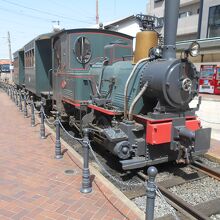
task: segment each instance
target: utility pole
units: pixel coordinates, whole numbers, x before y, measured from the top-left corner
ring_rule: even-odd
[[[12,59],[11,48],[11,44],[10,33],[8,30],[8,42],[9,52],[10,66],[10,73],[9,82],[12,83]]]
[[[58,20],[56,21],[52,21],[53,25],[53,31],[56,32],[60,31],[61,29],[60,25],[60,21]],[[55,25],[55,23],[56,23],[56,24]]]
[[[98,26],[99,22],[99,11],[98,0],[96,0],[96,23]]]

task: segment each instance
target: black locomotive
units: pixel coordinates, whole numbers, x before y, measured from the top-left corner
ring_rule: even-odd
[[[33,94],[37,100],[43,97],[46,101],[49,109],[55,109],[59,111],[64,119],[68,120],[69,124],[77,129],[81,133],[83,128],[91,128],[91,138],[120,159],[123,169],[133,169],[174,160],[188,162],[196,155],[204,154],[210,148],[210,128],[201,128],[200,122],[195,114],[196,109],[191,109],[188,104],[198,93],[198,81],[199,75],[194,66],[188,59],[189,54],[196,55],[199,46],[196,42],[188,49],[184,51],[184,57],[177,59],[175,46],[178,15],[179,1],[166,0],[165,11],[164,44],[159,44],[158,35],[153,29],[152,22],[140,16],[137,18],[142,19],[143,31],[137,34],[134,58],[132,54],[132,37],[116,32],[100,29],[82,29],[64,30],[59,32],[42,35],[36,38],[14,54],[15,64],[14,82],[19,87],[24,85],[26,90]]]

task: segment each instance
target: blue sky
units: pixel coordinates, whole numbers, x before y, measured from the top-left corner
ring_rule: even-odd
[[[0,58],[9,58],[7,35],[8,30],[11,36],[12,53],[21,48],[25,44],[38,35],[52,31],[52,22],[59,20],[62,28],[69,29],[83,27],[89,27],[95,24],[95,16],[96,0],[18,0],[0,0]],[[147,0],[99,0],[99,12],[100,22],[106,22],[122,18],[133,14],[146,13],[146,4]]]

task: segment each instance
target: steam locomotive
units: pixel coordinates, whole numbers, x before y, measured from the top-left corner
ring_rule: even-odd
[[[189,103],[198,93],[198,82],[199,74],[193,64],[189,61],[188,56],[197,54],[199,47],[198,43],[193,43],[190,48],[183,51],[184,55],[181,59],[176,58],[176,49],[175,45],[178,16],[179,1],[166,0],[165,9],[164,43],[159,45],[158,33],[154,31],[152,22],[141,16],[137,19],[142,21],[143,31],[138,33],[136,39],[136,46],[134,56],[132,50],[133,38],[124,34],[102,29],[81,29],[63,30],[57,33],[44,34],[34,39],[14,54],[14,83],[19,87],[25,86],[25,89],[34,95],[36,101],[43,97],[48,109],[55,109],[59,111],[64,119],[68,120],[69,124],[77,129],[81,134],[83,128],[91,128],[91,138],[107,150],[118,157],[124,170],[140,168],[149,165],[172,161],[189,163],[194,156],[204,154],[209,149],[211,129],[202,127],[194,112],[199,108],[200,98],[196,109],[189,108]]]

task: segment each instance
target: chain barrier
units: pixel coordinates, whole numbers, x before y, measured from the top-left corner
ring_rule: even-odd
[[[41,111],[38,111],[35,107],[34,105],[34,114],[36,114],[36,115],[41,113]]]
[[[27,105],[30,105],[30,102],[31,100],[28,94],[26,100]]]
[[[117,183],[121,185],[128,186],[128,187],[131,186],[137,187],[144,186],[145,184],[145,182],[135,184],[133,183],[126,183],[118,179],[110,174],[104,167],[98,159],[96,155],[91,146],[90,141],[88,142],[87,143],[92,154],[96,162],[99,166],[104,172],[108,177]]]
[[[126,186],[129,187],[138,187],[145,186],[146,184],[146,182],[136,183],[126,182],[126,183],[120,180],[109,173],[106,169],[101,163],[97,157],[91,146],[90,141],[87,142],[89,149],[93,156],[96,162],[103,172],[112,180],[120,185]],[[61,119],[56,119],[55,121],[51,122],[48,120],[48,116],[45,113],[44,109],[42,110],[43,114],[48,124],[53,125],[58,121],[61,127],[66,134],[73,139],[77,141],[81,142],[84,140],[81,138],[77,138],[70,134],[64,127],[60,120]],[[160,191],[156,184],[155,186],[157,195],[161,198],[161,199],[170,211],[175,218],[175,220],[179,220],[178,215],[177,217],[176,213],[170,206],[163,195]],[[29,106],[33,105],[35,113],[36,114],[42,113],[40,112],[42,111],[38,111],[35,107],[34,103],[30,102],[29,103],[30,99],[28,95],[27,103]],[[200,118],[200,120],[208,123],[219,124],[220,124],[220,123],[212,122],[207,121]],[[93,129],[89,129],[92,131],[99,132],[99,130]]]
[[[212,124],[220,124],[220,122],[213,122],[209,121],[199,118],[201,121]]]
[[[166,206],[170,211],[175,218],[175,220],[180,220],[175,211],[171,208],[173,206],[170,206],[168,202],[167,202],[165,198],[159,189],[157,185],[155,185],[156,189],[156,192],[158,196],[159,196]]]
[[[58,121],[61,127],[68,136],[77,141],[81,141],[80,142],[84,140],[81,138],[77,138],[72,135],[65,129],[60,120],[60,118]]]
[[[44,108],[43,111],[42,110],[45,120],[46,120],[48,124],[53,125],[54,125],[57,120],[55,120],[52,122],[51,122],[47,119],[49,118],[45,113]]]
[[[34,103],[30,101],[32,100],[28,97],[27,102],[27,104],[30,108],[32,104],[33,108],[34,106],[34,112],[35,114],[39,114],[41,112],[39,111],[35,108],[35,107]]]
[[[95,160],[99,166],[109,178],[121,185],[128,186],[128,187],[130,186],[139,187],[144,186],[147,184],[144,182],[135,184],[133,183],[126,183],[118,179],[110,174],[104,167],[98,159],[96,155],[95,154],[95,153],[92,148],[90,142],[86,143],[88,144],[90,151],[92,154]],[[179,220],[178,216],[177,216],[175,211],[171,208],[170,207],[170,206],[167,202],[165,198],[157,186],[158,185],[155,185],[156,189],[156,192],[157,194],[161,199],[167,207],[169,209],[170,209],[170,210],[172,214],[175,218],[175,220]]]
[[[34,103],[30,103],[29,105],[33,105],[34,109],[34,113],[36,114],[40,114],[41,111],[38,111],[35,107]]]

